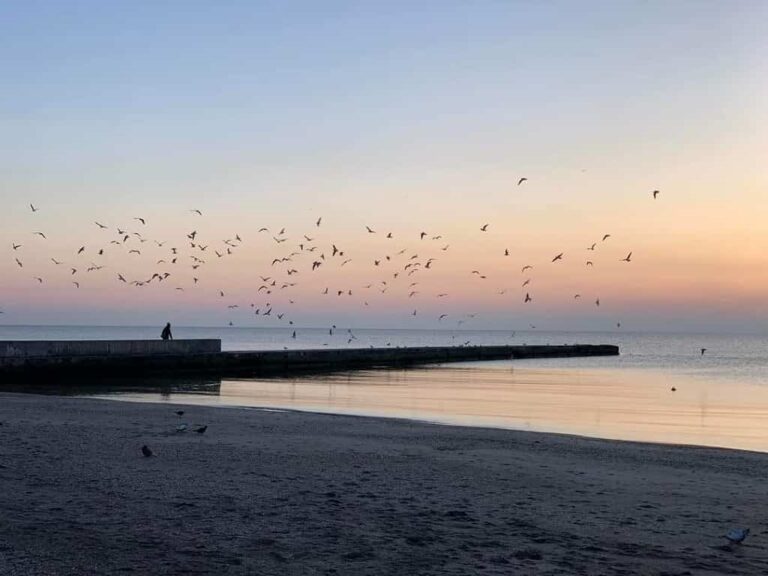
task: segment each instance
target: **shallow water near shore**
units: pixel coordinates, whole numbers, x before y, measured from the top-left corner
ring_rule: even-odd
[[[368,370],[309,377],[261,379],[141,379],[85,386],[69,383],[44,390],[50,393],[79,394],[131,401],[257,407],[417,419],[439,423],[567,433],[604,438],[738,448],[768,452],[768,338],[760,335],[646,334],[619,331],[592,332],[405,330],[349,330],[299,329],[296,341],[286,329],[228,328],[179,328],[175,332],[179,338],[221,338],[225,350],[343,347],[448,345],[455,344],[619,344],[621,356],[465,363],[400,370]],[[0,327],[0,339],[152,338],[153,328],[109,327]]]
[[[727,385],[695,378],[650,371],[625,370],[525,367],[526,362],[494,362],[483,365],[450,365],[401,370],[367,370],[312,377],[273,379],[228,379],[197,386],[194,390],[180,386],[167,389],[161,393],[138,390],[95,393],[98,397],[134,401],[281,409],[413,419],[438,423],[573,434],[602,438],[711,446],[768,451],[768,387],[732,382]]]

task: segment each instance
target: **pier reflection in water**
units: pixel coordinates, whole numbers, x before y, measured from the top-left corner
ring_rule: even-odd
[[[442,423],[568,433],[605,438],[729,447],[768,451],[768,387],[737,381],[709,380],[681,375],[629,369],[513,368],[511,363],[494,363],[487,367],[454,365],[401,370],[368,370],[309,377],[273,379],[229,379],[221,381],[184,381],[167,383],[159,390],[145,382],[131,387],[89,388],[83,393],[126,400],[211,405],[257,407],[418,419]]]

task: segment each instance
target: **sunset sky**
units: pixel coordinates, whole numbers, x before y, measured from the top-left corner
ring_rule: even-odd
[[[153,324],[284,326],[285,321],[255,316],[249,306],[272,307],[299,326],[415,327],[511,328],[571,329],[684,330],[765,331],[768,317],[768,1],[526,2],[3,2],[0,6],[0,200],[0,324]],[[297,284],[270,294],[257,293],[261,275]],[[135,288],[116,279],[143,280],[162,270],[172,274],[165,282]],[[299,242],[318,249],[272,267],[272,260],[298,250]],[[409,277],[403,267],[412,257],[431,266]],[[243,238],[230,256],[215,257],[237,233]],[[206,252],[191,247],[186,235],[195,229]],[[179,263],[156,264],[178,246]],[[123,243],[115,228],[143,234]],[[310,265],[322,252],[327,258],[317,272]],[[193,271],[190,254],[207,261]],[[331,258],[332,243],[346,254]],[[92,262],[105,269],[86,273]]]

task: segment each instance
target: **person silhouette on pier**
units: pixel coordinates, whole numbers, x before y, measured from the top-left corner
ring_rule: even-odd
[[[162,331],[161,336],[162,340],[173,340],[173,334],[172,336],[171,326],[170,322],[168,322]]]

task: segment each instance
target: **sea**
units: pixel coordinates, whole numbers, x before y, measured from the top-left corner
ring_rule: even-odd
[[[218,338],[224,350],[304,349],[513,344],[616,344],[621,355],[612,357],[513,360],[446,364],[403,369],[343,371],[316,376],[233,379],[192,378],[167,382],[137,378],[128,383],[77,386],[54,383],[21,390],[34,393],[74,394],[125,401],[300,411],[411,419],[442,425],[477,426],[569,434],[600,438],[768,451],[768,334],[691,334],[626,332],[619,329],[608,332],[441,330],[394,330],[345,328],[300,328],[295,328],[174,327],[174,338]],[[0,340],[158,339],[159,327],[0,326]]]

